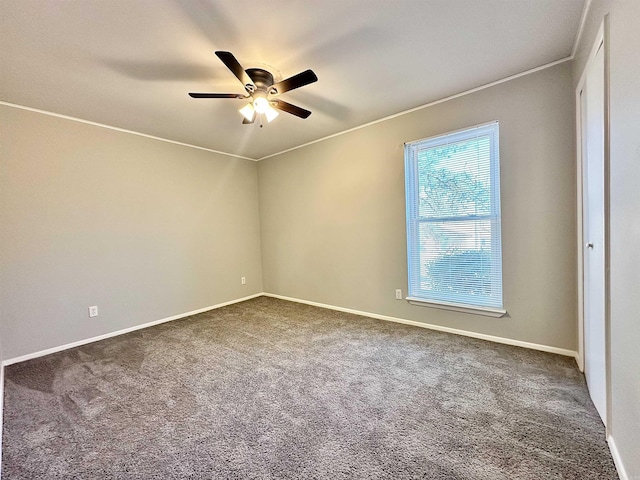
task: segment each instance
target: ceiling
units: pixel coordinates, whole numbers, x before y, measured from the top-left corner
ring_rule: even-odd
[[[250,158],[260,158],[570,56],[579,27],[584,0],[246,0],[3,0],[0,6],[0,100]],[[215,50],[230,50],[245,68],[267,65],[284,79],[310,67],[320,81],[282,95],[282,99],[314,112],[306,121],[284,113],[267,126],[243,125],[238,109],[247,102],[233,99],[191,99],[187,92],[243,93],[243,87],[214,54]]]

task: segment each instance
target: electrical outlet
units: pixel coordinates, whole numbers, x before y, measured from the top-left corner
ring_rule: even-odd
[[[244,277],[241,277],[241,284],[244,285],[246,284],[246,277],[242,276]]]
[[[401,300],[402,298],[402,290],[400,289],[396,289],[395,292],[395,296],[396,300]]]
[[[98,315],[98,306],[90,306],[88,310],[89,310],[89,317],[97,317]]]

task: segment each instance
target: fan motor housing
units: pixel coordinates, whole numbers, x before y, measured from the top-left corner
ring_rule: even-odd
[[[248,68],[246,72],[253,82],[257,90],[269,92],[270,88],[274,83],[274,79],[273,75],[269,72],[263,69],[257,68]],[[249,90],[249,88],[246,89]]]

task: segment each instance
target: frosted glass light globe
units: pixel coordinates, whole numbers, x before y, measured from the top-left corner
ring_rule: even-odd
[[[263,114],[269,109],[270,105],[266,98],[262,97],[259,97],[254,100],[253,105],[255,109],[256,113]]]

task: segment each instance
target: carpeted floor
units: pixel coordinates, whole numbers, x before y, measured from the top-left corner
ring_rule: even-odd
[[[342,479],[617,479],[604,436],[604,429],[589,398],[583,378],[572,359],[263,297],[8,367],[6,373],[2,471],[4,479],[177,479]]]

